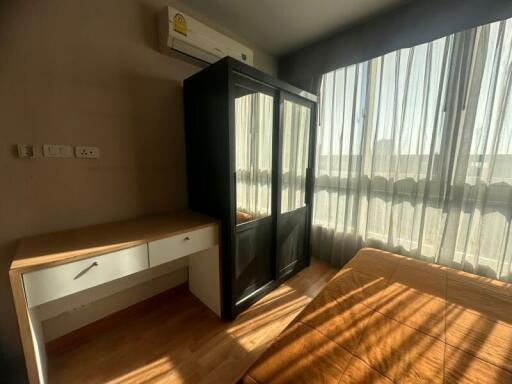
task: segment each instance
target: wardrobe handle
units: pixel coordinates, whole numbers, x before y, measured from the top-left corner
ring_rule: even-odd
[[[312,175],[311,168],[307,168],[306,171],[305,190],[305,199],[304,203],[307,205],[311,204],[312,186]]]

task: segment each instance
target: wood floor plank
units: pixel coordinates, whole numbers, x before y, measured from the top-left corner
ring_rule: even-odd
[[[236,382],[298,314],[338,271],[319,260],[312,260],[311,266],[301,272],[253,305],[232,323],[219,319],[184,287],[179,287],[119,312],[54,341],[47,346],[50,383],[215,383],[219,384]]]

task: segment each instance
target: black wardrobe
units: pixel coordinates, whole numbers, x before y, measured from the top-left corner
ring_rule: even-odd
[[[221,248],[222,304],[223,316],[231,319],[276,286],[309,264],[309,245],[315,134],[316,97],[231,58],[224,58],[184,81],[184,89],[189,208],[218,219],[221,223]]]

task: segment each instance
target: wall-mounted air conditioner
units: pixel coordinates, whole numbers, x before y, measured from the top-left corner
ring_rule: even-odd
[[[252,66],[253,60],[253,51],[230,38],[205,25],[172,7],[167,7],[159,14],[159,21],[160,43],[162,52],[167,53],[171,51],[176,51],[208,63],[212,63],[226,56],[230,56]]]

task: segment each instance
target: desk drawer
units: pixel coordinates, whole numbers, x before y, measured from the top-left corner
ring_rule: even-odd
[[[147,244],[138,246],[73,262],[28,273],[23,275],[23,279],[28,308],[74,293],[123,277],[148,268],[148,261]]]
[[[149,255],[149,263],[150,267],[165,263],[193,253],[201,251],[212,247],[218,244],[218,234],[216,226],[211,226],[188,232],[182,234],[148,243]]]

